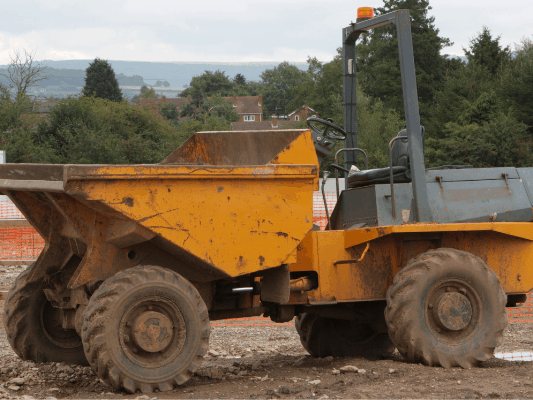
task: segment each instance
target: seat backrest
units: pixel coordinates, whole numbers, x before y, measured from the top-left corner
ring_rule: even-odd
[[[392,147],[392,166],[401,166],[405,167],[410,168],[409,155],[409,144],[408,139],[402,139],[395,141]],[[423,154],[424,154],[425,140],[425,128],[421,125],[422,147]],[[407,132],[405,128],[399,132],[397,136],[407,136]]]

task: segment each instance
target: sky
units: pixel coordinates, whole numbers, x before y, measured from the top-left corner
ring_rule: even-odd
[[[223,1],[205,0],[201,1],[165,0],[93,0],[89,1],[71,0],[1,0],[0,49],[0,64],[7,64],[15,51],[30,51],[37,60],[93,59],[97,57],[110,60],[180,62],[235,62],[282,61],[305,62],[309,55],[323,61],[331,61],[341,43],[341,29],[356,19],[356,9],[361,6],[380,7],[383,0],[369,0],[362,2],[331,0],[227,0]],[[486,25],[494,36],[501,35],[501,44],[512,46],[524,37],[533,38],[533,25],[529,22],[533,11],[533,0],[430,0],[436,27],[440,30],[440,36],[449,38],[455,44],[445,49],[444,53],[459,56],[464,56],[463,48]]]

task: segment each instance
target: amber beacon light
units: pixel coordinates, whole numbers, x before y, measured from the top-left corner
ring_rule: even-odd
[[[372,7],[361,7],[357,9],[357,22],[359,22],[372,18],[374,18],[374,11]]]

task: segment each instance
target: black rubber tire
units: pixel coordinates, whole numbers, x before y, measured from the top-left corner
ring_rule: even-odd
[[[370,325],[356,321],[351,321],[322,317],[316,314],[308,313],[304,313],[295,318],[295,326],[303,346],[313,357],[362,357],[370,359],[376,359],[390,356],[394,352],[395,348],[387,333],[380,333],[375,331]]]
[[[5,302],[4,317],[4,325],[8,340],[12,348],[21,359],[28,360],[38,363],[45,362],[61,362],[80,365],[88,365],[81,339],[74,329],[70,330],[63,330],[59,321],[58,310],[53,307],[44,294],[42,280],[28,282],[31,265],[17,277],[13,286],[9,291]]]
[[[210,331],[210,323],[207,307],[197,290],[192,284],[175,272],[156,266],[143,266],[125,270],[108,279],[95,291],[85,311],[81,335],[89,363],[100,378],[115,388],[134,393],[138,390],[144,393],[150,393],[156,390],[167,391],[188,381],[201,364],[207,351]],[[145,352],[130,348],[131,340],[125,340],[123,334],[129,322],[123,319],[140,309],[152,309],[150,304],[164,309],[170,319],[178,317],[181,322],[173,324],[175,333],[171,335],[172,341],[167,348],[157,353]],[[175,340],[181,341],[178,345]]]
[[[394,278],[392,286],[387,290],[387,304],[385,316],[391,338],[402,356],[411,362],[420,362],[430,366],[455,367],[471,368],[492,357],[495,349],[502,341],[504,328],[507,326],[506,295],[495,272],[491,269],[478,257],[470,253],[455,249],[441,248],[428,251],[413,258]],[[465,319],[463,325],[449,329],[442,325],[435,314],[439,312],[433,304],[438,304],[438,297],[447,292],[462,294],[466,297],[471,308],[470,319]]]

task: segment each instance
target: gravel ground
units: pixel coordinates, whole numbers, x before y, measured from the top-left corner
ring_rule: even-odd
[[[482,364],[481,368],[466,370],[455,368],[448,370],[407,363],[397,354],[387,359],[375,361],[353,358],[332,358],[314,359],[303,349],[293,325],[272,326],[212,326],[210,350],[202,367],[190,381],[171,392],[157,393],[146,396],[115,391],[99,380],[90,368],[58,363],[35,364],[21,361],[11,350],[4,331],[0,328],[0,398],[53,398],[57,399],[106,398],[112,399],[227,398],[308,398],[317,399],[340,398],[533,398],[533,362],[507,361],[494,358]],[[495,351],[500,352],[520,351],[533,352],[533,323],[510,323],[503,344]],[[0,290],[6,290],[23,267],[0,267]],[[3,303],[0,310],[3,314]]]

